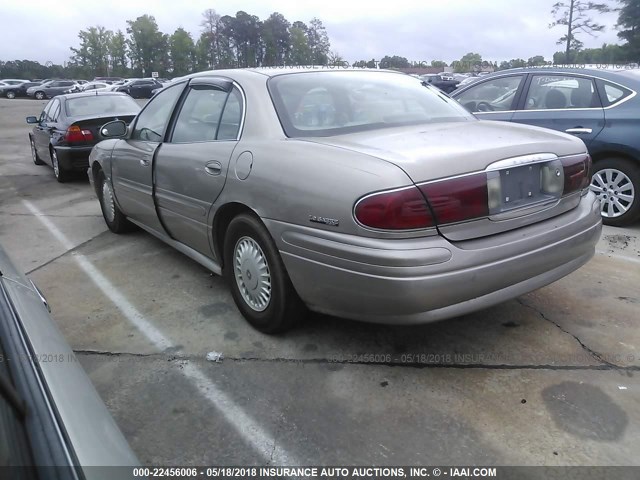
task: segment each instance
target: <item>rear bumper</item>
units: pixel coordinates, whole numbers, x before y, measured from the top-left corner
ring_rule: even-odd
[[[594,195],[589,192],[575,209],[548,220],[507,232],[475,240],[452,243],[440,236],[409,240],[374,240],[364,248],[360,238],[270,221],[266,222],[278,244],[284,262],[294,286],[302,299],[312,310],[342,317],[378,323],[417,324],[458,316],[494,305],[532,291],[562,278],[586,263],[594,254],[601,231],[600,206]]]
[[[89,156],[93,146],[81,146],[77,147],[57,146],[55,149],[57,154],[60,167],[65,170],[86,171],[89,165]]]

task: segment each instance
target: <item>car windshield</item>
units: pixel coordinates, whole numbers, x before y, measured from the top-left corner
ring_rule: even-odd
[[[67,116],[73,117],[78,116],[84,116],[108,114],[110,115],[129,114],[133,112],[137,112],[140,108],[136,102],[130,96],[110,95],[85,96],[67,99],[66,104],[66,110]]]
[[[319,136],[329,136],[375,129],[427,123],[471,121],[475,118],[454,101],[434,90],[425,88],[421,81],[409,76],[387,72],[327,71],[296,73],[275,76],[269,80],[269,87],[277,112],[286,134],[290,137]]]

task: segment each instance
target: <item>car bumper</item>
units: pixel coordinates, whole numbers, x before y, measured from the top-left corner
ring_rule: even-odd
[[[60,146],[55,147],[60,167],[65,170],[86,171],[89,165],[89,156],[93,146],[81,146],[77,147]]]
[[[270,221],[265,222],[275,237],[285,265],[297,292],[311,310],[341,317],[378,323],[401,324],[419,324],[458,316],[489,307],[545,286],[571,273],[592,258],[602,227],[599,202],[592,193],[587,193],[575,209],[539,223],[493,236],[462,242],[449,242],[440,235],[410,240],[389,240],[367,239]]]

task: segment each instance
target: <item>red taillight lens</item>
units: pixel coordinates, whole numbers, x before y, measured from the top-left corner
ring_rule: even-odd
[[[588,187],[590,183],[592,161],[590,156],[587,155],[583,157],[571,157],[561,159],[564,172],[564,183],[563,196]]]
[[[430,227],[435,225],[427,204],[423,196],[416,187],[409,187],[404,189],[373,194],[364,198],[357,203],[355,209],[355,217],[361,224],[372,228],[388,230],[404,230]]]
[[[67,129],[65,136],[65,141],[68,143],[83,143],[93,141],[93,135],[91,131],[86,129],[82,129],[78,126],[72,126]]]
[[[444,224],[458,222],[481,217],[485,217],[489,215],[487,176],[484,172],[470,175],[433,182],[418,186],[430,203],[438,224]]]

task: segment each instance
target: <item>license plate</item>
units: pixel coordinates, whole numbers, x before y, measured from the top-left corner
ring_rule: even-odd
[[[550,196],[541,190],[541,168],[544,164],[538,163],[536,164],[528,165],[501,170],[499,172],[500,176],[501,194],[501,211],[505,211],[526,206],[550,199]]]

